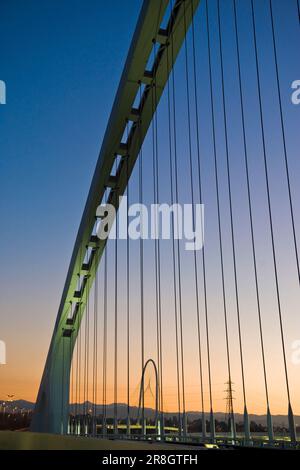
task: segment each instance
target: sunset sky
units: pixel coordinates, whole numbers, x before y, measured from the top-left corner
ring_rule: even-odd
[[[106,2],[99,0],[60,0],[2,0],[0,7],[0,77],[7,85],[7,104],[0,107],[0,212],[1,216],[0,277],[0,337],[7,345],[7,365],[0,365],[0,400],[12,394],[18,399],[35,400],[50,341],[73,246],[111,108],[142,2],[138,0]],[[300,365],[292,362],[293,342],[300,339],[300,297],[293,246],[280,126],[268,0],[255,0],[267,151],[270,167],[271,190],[290,386],[294,413],[300,415]],[[253,196],[255,231],[271,409],[274,414],[287,413],[287,404],[267,212],[252,26],[249,0],[238,2],[238,14],[247,138]],[[249,228],[233,16],[233,0],[221,1],[222,31],[224,39],[225,89],[229,120],[228,130],[230,155],[234,177],[233,196],[247,395],[249,413],[264,414],[266,410]],[[227,372],[217,227],[207,46],[204,1],[195,17],[201,150],[203,157],[205,220],[205,244],[207,252],[208,302],[214,411],[224,411],[224,392]],[[291,103],[291,83],[300,78],[299,43],[300,32],[296,0],[273,0],[287,144],[298,239],[300,244],[300,186],[299,131],[300,107]],[[235,411],[241,412],[243,407],[228,205],[216,1],[208,0],[211,31],[214,101],[216,106],[217,152],[220,171],[221,205],[224,240],[226,285],[232,370],[235,394]],[[200,410],[199,375],[192,252],[185,252],[182,244],[183,303],[187,410]],[[176,383],[174,304],[172,286],[171,243],[161,242],[162,266],[163,355],[165,411],[175,411],[177,406]],[[176,63],[178,131],[178,150],[181,202],[190,202],[184,50]],[[136,404],[136,388],[140,379],[139,242],[131,241],[131,380],[132,404]],[[145,277],[146,359],[156,356],[153,242],[148,240],[145,244]],[[120,268],[119,323],[119,401],[126,402],[126,286],[124,282],[127,267],[124,262]],[[167,97],[165,93],[158,109],[161,202],[171,202],[168,181]],[[108,402],[113,400],[113,316],[114,312],[113,245],[109,243],[110,268],[109,327],[109,345]],[[144,145],[145,203],[152,203],[152,142],[149,134]],[[201,340],[204,367],[205,409],[209,408],[207,361],[202,284],[200,274]],[[138,202],[138,172],[134,171],[130,184],[130,202]],[[99,301],[99,340],[101,345],[103,303]],[[101,372],[102,350],[99,346],[99,402],[101,402]],[[192,124],[193,156],[196,160],[194,116]],[[119,243],[120,258],[125,261],[125,241]],[[100,266],[98,282],[101,294],[103,287],[103,270]],[[191,67],[191,38],[189,34],[189,58]]]

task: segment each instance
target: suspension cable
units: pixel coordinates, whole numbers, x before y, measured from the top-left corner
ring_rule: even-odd
[[[82,381],[81,377],[82,365],[82,332],[81,328],[80,319],[78,318],[78,325],[79,330],[78,334],[79,346],[79,358],[78,379],[78,403],[79,423],[79,430],[80,432],[81,416],[81,411],[83,414],[83,409],[80,404],[81,396],[81,389]],[[82,315],[82,308],[80,308],[80,318]]]
[[[87,329],[88,313],[89,307],[88,309],[88,305],[87,288],[85,294],[86,310],[84,320],[84,340],[83,365],[83,407],[84,425],[84,429],[85,431],[86,411],[86,369],[87,349]]]
[[[172,249],[173,282],[174,304],[175,334],[176,361],[177,381],[177,392],[178,414],[178,426],[180,423],[181,406],[180,385],[180,375],[179,352],[178,327],[178,316],[177,293],[176,263],[176,259],[174,231],[174,227],[175,223],[174,218],[174,213],[172,210],[171,225]],[[173,207],[174,201],[174,189],[173,172],[172,149],[172,140],[171,105],[170,82],[169,78],[167,85],[168,111],[168,124],[169,146],[169,163],[170,185],[171,204]],[[167,72],[169,77],[170,72],[169,55],[169,46],[167,52]],[[171,6],[172,9],[172,3]]]
[[[245,409],[247,406],[245,380],[244,364],[241,325],[240,309],[237,268],[235,234],[234,230],[233,213],[232,190],[231,182],[230,165],[229,152],[227,114],[225,91],[224,69],[223,52],[223,46],[220,15],[220,1],[218,0],[217,6],[218,22],[219,43],[220,59],[221,73],[222,93],[223,115],[225,139],[226,166],[227,172],[227,178],[229,197],[230,227],[233,258],[235,295],[238,329],[240,361],[241,365],[242,381],[244,404]],[[226,309],[224,274],[223,272],[222,277],[224,296],[224,309]],[[228,330],[226,333],[228,342]],[[221,238],[221,228],[220,230],[220,240]],[[229,374],[230,372],[230,363],[229,365]],[[223,256],[221,253],[221,259]]]
[[[88,392],[89,384],[89,351],[90,347],[89,340],[89,329],[90,323],[89,319],[90,313],[90,300],[88,295],[89,287],[89,278],[87,278],[86,285],[86,298],[85,331],[85,352],[84,375],[84,411],[86,428],[87,430],[88,416],[89,411],[88,407],[88,403],[89,391]]]
[[[259,67],[257,39],[255,17],[253,0],[251,1],[253,32],[255,50],[256,72],[257,77],[258,93],[260,113],[260,121],[262,133],[263,154],[265,174],[267,195],[268,211],[269,219],[272,250],[273,266],[274,264],[275,283],[280,329],[282,350],[283,354],[285,378],[287,393],[288,403],[290,406],[290,394],[288,374],[287,365],[285,344],[283,326],[282,312],[280,295],[276,253],[275,244],[272,212],[270,191],[269,182],[269,172],[267,158],[266,144],[264,122],[261,91],[261,80]]]
[[[78,329],[76,337],[76,358],[75,379],[75,404],[74,408],[75,418],[75,433],[77,433],[78,419],[77,415],[78,411],[78,390],[79,370],[79,332],[80,330],[79,325],[80,305],[79,303],[78,313],[76,318],[75,319],[75,332],[77,327]]]
[[[185,425],[186,412],[185,389],[184,357],[183,327],[182,297],[181,268],[181,259],[179,238],[177,236],[176,246],[177,250],[178,284],[178,295],[179,317],[179,331],[180,339],[181,361],[181,368],[182,390],[182,407],[184,422],[184,432],[186,432]],[[174,162],[175,176],[174,180],[175,184],[175,202],[178,206],[179,199],[178,180],[177,135],[176,109],[175,78],[175,71],[173,65],[172,70],[172,87],[173,121],[174,147]],[[172,64],[174,64],[174,39],[172,34],[171,39],[171,48]],[[179,233],[179,222],[177,216],[177,233]]]
[[[275,35],[274,19],[272,3],[271,0],[269,1],[272,31],[272,38],[274,54],[276,73],[276,77],[278,96],[280,115],[281,129],[283,141],[284,153],[284,158],[286,174],[289,200],[290,212],[294,245],[296,264],[298,276],[298,281],[300,284],[300,271],[298,249],[297,239],[295,226],[294,209],[293,205],[291,185],[290,178],[290,172],[287,151],[285,128],[283,115],[282,96],[280,85],[279,72],[279,68]]]
[[[158,261],[157,240],[155,239],[154,244],[154,257],[155,279],[155,293],[156,315],[156,332],[157,354],[157,360],[158,376],[160,381],[160,352],[159,329],[159,302],[158,269]],[[153,190],[154,204],[157,204],[156,176],[156,136],[155,117],[152,121],[152,159],[153,181]],[[154,87],[157,85],[154,83],[151,89],[152,107],[152,114],[156,113],[155,112],[155,103],[154,105],[155,96]],[[154,222],[154,226],[155,238],[157,237],[157,229],[158,231],[156,216]],[[154,61],[155,59],[155,45],[153,45]],[[160,407],[160,395],[159,397],[159,409]]]
[[[197,86],[198,80],[196,64],[195,28],[194,19],[194,6],[192,0],[192,38],[193,60],[194,93],[195,109],[196,133],[197,155],[198,181],[200,203],[203,204],[203,194],[201,170],[200,136],[199,131],[199,121],[198,98],[198,88]],[[210,349],[209,334],[208,306],[207,291],[206,268],[205,247],[203,244],[201,255],[202,265],[203,285],[204,301],[205,323],[207,334],[207,342],[206,340],[207,352],[208,372],[209,386],[210,404],[212,410],[212,394],[211,371]],[[202,418],[202,433],[205,437],[204,393],[203,379],[202,375],[200,373],[201,387],[201,396]],[[200,347],[200,334],[198,333],[199,343],[199,349]],[[198,325],[198,332],[201,330]],[[203,226],[202,228],[202,238],[203,236]],[[200,357],[200,349],[199,350],[199,359]]]
[[[140,298],[141,320],[141,375],[143,372],[145,362],[144,333],[144,254],[143,231],[143,215],[141,210],[141,228],[142,226],[140,241]],[[140,124],[140,131],[139,135],[140,143],[139,168],[139,198],[141,207],[143,203],[143,159],[142,136],[142,130]],[[144,388],[142,391],[142,420],[144,420]],[[139,92],[140,104],[142,96],[141,84],[140,82]]]
[[[114,334],[114,432],[117,433],[118,431],[117,423],[118,415],[118,408],[117,404],[118,394],[118,214],[116,214],[115,223],[116,230],[115,247],[115,322],[114,329],[115,327]],[[116,188],[116,195],[118,199],[118,188]],[[117,171],[117,159],[116,161],[116,173]]]
[[[82,360],[81,356],[82,348],[82,339],[81,322],[80,318],[82,314],[81,309],[82,311],[82,304],[80,304],[80,315],[78,315],[78,336],[77,341],[78,345],[78,349],[77,353],[78,353],[77,357],[78,363],[78,375],[77,379],[78,391],[78,403],[77,401],[78,409],[78,415],[79,420],[78,425],[78,430],[80,430],[80,418],[81,412],[80,408],[81,392],[81,378]]]
[[[102,400],[103,404],[102,419],[102,435],[106,434],[106,428],[107,406],[107,301],[108,295],[107,291],[108,283],[107,260],[108,256],[108,243],[106,243],[104,253],[104,284],[103,307],[103,360],[102,383]]]
[[[129,154],[126,157],[126,168],[127,190],[127,227],[126,250],[126,257],[127,261],[126,266],[127,269],[126,274],[127,288],[126,286],[127,296],[127,425],[129,425],[130,415],[130,250],[128,229],[129,223],[129,198],[130,194],[129,187]],[[128,120],[127,122],[127,142],[128,140],[129,133],[128,126]]]
[[[187,106],[188,135],[189,158],[190,180],[190,184],[192,208],[192,216],[193,232],[195,232],[195,201],[193,175],[192,147],[191,128],[190,94],[190,88],[189,81],[190,83],[188,56],[187,32],[186,9],[184,2],[184,16],[185,46],[185,76],[186,84]],[[199,369],[201,388],[201,393],[202,415],[204,412],[203,380],[202,360],[201,339],[200,313],[199,308],[199,293],[198,272],[197,253],[195,248],[193,253],[194,261],[194,273],[195,289],[196,311],[198,343],[199,365]],[[195,64],[195,52],[194,27],[193,10],[192,13],[193,54],[194,66]]]
[[[61,336],[62,344],[62,383],[61,398],[62,396],[61,403],[61,434],[64,434],[65,431],[64,426],[64,415],[65,411],[64,408],[65,388],[65,341],[64,342],[65,339],[63,335]]]
[[[73,420],[72,415],[74,415],[74,364],[75,360],[73,360],[73,350],[74,346],[73,335],[74,331],[73,328],[71,332],[70,341],[69,356],[71,365],[70,376],[70,398],[69,405],[70,411],[69,409],[70,419],[70,423],[72,424],[72,428],[70,425],[70,433],[72,433],[73,427]],[[70,303],[71,314],[72,316],[72,300]]]
[[[217,159],[216,139],[215,120],[215,109],[213,97],[212,67],[211,60],[211,43],[210,32],[209,15],[208,4],[207,0],[206,1],[206,16],[207,28],[208,50],[209,74],[210,94],[210,98],[212,118],[212,133],[213,143],[214,165],[216,192],[217,208],[218,228],[219,244],[220,256],[221,272],[222,284],[223,306],[225,323],[226,345],[228,366],[231,361],[228,361],[229,355],[229,344],[227,326],[227,314],[226,299],[225,286],[224,265],[223,252],[222,231],[221,222],[220,207],[219,184],[218,166]],[[210,400],[212,404],[211,388],[210,390]]]
[[[97,433],[97,394],[98,386],[97,388],[98,368],[98,271],[96,267],[96,263],[94,263],[95,274],[94,293],[94,324],[93,353],[93,435],[95,436]]]
[[[267,375],[265,353],[263,334],[262,321],[261,307],[259,287],[258,278],[257,259],[254,232],[253,215],[249,167],[248,152],[246,136],[245,114],[244,107],[244,101],[242,85],[241,64],[237,17],[236,0],[233,0],[235,29],[236,48],[238,69],[239,91],[243,137],[243,143],[245,164],[247,187],[247,196],[249,213],[251,237],[251,241],[253,261],[255,284],[257,307],[259,326],[261,350],[263,366],[264,383],[266,396],[267,408],[269,408],[269,399]]]
[[[160,397],[160,410],[162,414],[164,408],[163,401],[163,373],[162,334],[162,323],[161,300],[161,259],[160,248],[159,225],[159,220],[157,220],[158,228],[157,237],[155,241],[156,245],[157,255],[157,291],[158,297],[157,301],[158,311],[158,329],[159,351],[159,365]],[[154,111],[155,109],[154,118],[155,142],[155,149],[154,156],[155,160],[154,164],[155,178],[155,196],[156,204],[160,203],[159,202],[159,162],[158,153],[159,155],[158,146],[158,127],[157,98],[156,69],[155,74],[154,81],[155,79],[154,94]],[[156,58],[156,43],[154,43],[154,54]]]
[[[79,351],[79,356],[78,379],[78,415],[79,413],[78,420],[78,429],[79,435],[81,432],[81,425],[82,417],[84,412],[83,407],[80,403],[82,394],[82,370],[83,342],[83,333],[82,318],[84,311],[83,312],[82,302],[80,302],[80,307],[79,311],[80,315],[78,315],[78,331]],[[80,293],[81,289],[80,271],[78,274],[78,280],[77,289]],[[80,259],[82,259],[83,248],[81,245],[80,252]]]

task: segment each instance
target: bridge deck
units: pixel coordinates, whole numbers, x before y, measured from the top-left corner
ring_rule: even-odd
[[[149,442],[101,439],[54,435],[42,433],[0,431],[0,450],[119,450],[169,450],[192,449],[194,450],[198,447],[185,445]],[[203,446],[198,449],[206,449]]]

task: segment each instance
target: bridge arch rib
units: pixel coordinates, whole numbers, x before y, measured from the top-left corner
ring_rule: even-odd
[[[70,370],[74,346],[85,310],[86,301],[106,244],[93,236],[96,210],[103,199],[106,189],[110,188],[108,202],[118,210],[119,196],[123,195],[137,159],[141,146],[146,135],[172,69],[185,38],[187,30],[201,0],[175,0],[166,29],[159,28],[170,4],[169,0],[144,0],[106,130],[75,243],[53,333],[39,390],[31,427],[31,431],[55,433],[67,433],[70,377]],[[151,71],[146,69],[153,46],[153,40],[159,44]],[[146,84],[137,109],[133,107],[141,83]],[[126,142],[121,142],[128,121],[133,122]],[[155,82],[157,102],[153,105],[150,91]],[[122,157],[118,165],[116,175],[112,177],[112,170],[117,157]],[[172,37],[172,58],[167,58],[167,51]],[[91,250],[88,262],[85,262],[87,250]],[[113,190],[117,183],[118,194]],[[82,281],[78,287],[78,278]],[[70,313],[73,305],[75,310]]]

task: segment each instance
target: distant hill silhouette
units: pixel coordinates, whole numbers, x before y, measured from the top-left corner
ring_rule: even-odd
[[[28,410],[33,410],[35,403],[20,399],[10,402],[11,406],[14,406]],[[77,409],[77,413],[83,413],[85,409],[93,409],[93,404],[89,401],[84,403],[76,404],[71,404],[71,411]],[[273,422],[274,426],[288,426],[288,418],[284,415],[273,415]],[[249,414],[250,421],[253,421],[258,424],[266,424],[266,415]],[[117,408],[118,412],[118,417],[121,419],[125,419],[127,415],[127,404],[120,403]],[[192,422],[200,418],[200,412],[194,411],[188,411],[187,414],[188,420]],[[114,404],[108,404],[106,409],[108,419],[114,417]],[[155,410],[151,408],[145,408],[145,418],[154,418]],[[138,413],[138,408],[135,406],[130,406],[130,413],[132,418],[136,418]],[[216,412],[214,415],[217,421],[224,421],[224,412]],[[174,412],[165,412],[164,414],[166,418],[170,418],[178,416],[178,413]],[[243,422],[243,415],[235,412],[236,422]],[[102,414],[102,406],[100,403],[97,407],[97,414]],[[300,416],[295,416],[295,422],[300,424]],[[206,419],[209,420],[209,414],[206,412]]]

